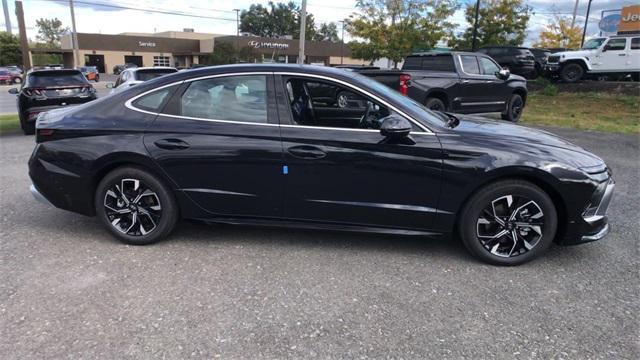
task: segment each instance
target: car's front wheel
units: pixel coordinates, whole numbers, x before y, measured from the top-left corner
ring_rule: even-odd
[[[135,167],[121,167],[110,172],[102,179],[97,187],[95,197],[95,208],[97,216],[103,224],[116,238],[125,243],[135,245],[145,245],[160,241],[172,231],[178,219],[178,209],[173,195],[165,184],[148,171]]]
[[[556,235],[557,225],[557,212],[552,200],[541,188],[529,182],[518,180],[507,180],[493,183],[481,189],[467,202],[460,215],[458,226],[459,234],[466,248],[476,257],[488,263],[499,265],[518,265],[534,259],[548,249]]]
[[[560,72],[561,79],[565,82],[571,83],[576,82],[583,78],[585,71],[583,67],[579,64],[575,63],[570,63],[563,66]]]

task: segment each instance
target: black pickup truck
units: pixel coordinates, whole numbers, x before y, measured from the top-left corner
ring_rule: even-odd
[[[497,63],[487,55],[468,52],[425,52],[407,56],[401,70],[364,70],[352,69],[363,75],[367,76],[404,93],[418,102],[433,110],[460,113],[477,113],[500,112],[505,120],[518,121],[525,105],[527,96],[526,79],[520,76],[510,74],[508,70],[501,69]]]

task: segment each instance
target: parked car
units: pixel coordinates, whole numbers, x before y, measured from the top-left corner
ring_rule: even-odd
[[[126,64],[119,65],[115,65],[113,68],[113,73],[114,75],[118,75],[123,71],[126,69],[131,68],[135,68],[139,67],[135,64],[131,63],[124,63]]]
[[[79,68],[79,69],[87,79],[88,80],[92,81],[99,82],[99,72],[96,66],[84,66]]]
[[[111,88],[110,94],[118,93],[130,87],[149,80],[165,75],[177,72],[178,70],[172,67],[161,67],[152,67],[132,68],[126,69],[120,74],[115,83],[108,83],[106,88]]]
[[[371,70],[358,72],[379,81],[401,92],[432,110],[453,112],[462,114],[500,112],[505,120],[518,121],[525,106],[527,97],[526,78],[511,74],[508,70],[501,69],[498,64],[487,55],[467,52],[442,52],[435,51],[414,54],[406,57],[400,72]]]
[[[22,71],[21,67],[14,65],[10,65],[5,67],[7,70],[13,73],[19,74],[19,75],[23,74],[23,69]]]
[[[5,84],[18,84],[22,82],[22,78],[21,74],[14,71],[12,71],[7,67],[3,67],[1,68],[0,69],[0,83]]]
[[[33,134],[35,130],[35,121],[39,114],[53,109],[75,105],[88,102],[96,99],[96,91],[80,71],[69,69],[67,70],[38,70],[29,72],[26,76],[25,81],[21,89],[13,88],[9,90],[9,93],[18,95],[16,100],[21,128],[25,134]]]
[[[547,132],[503,122],[431,111],[400,93],[354,72],[318,66],[247,64],[203,68],[164,76],[138,85],[129,90],[68,111],[52,111],[38,117],[36,146],[28,163],[33,192],[37,199],[69,211],[96,216],[109,232],[123,242],[138,245],[154,243],[168,236],[180,217],[229,224],[268,225],[450,238],[457,233],[471,253],[490,264],[517,265],[541,255],[554,241],[560,244],[579,244],[604,238],[609,229],[606,213],[615,183],[601,158]],[[359,95],[369,103],[365,109],[316,106],[308,85],[320,82]]]
[[[534,55],[535,61],[535,72],[533,77],[537,77],[544,74],[544,68],[548,59],[552,52],[547,49],[534,48],[530,48],[531,53]]]
[[[526,77],[533,77],[535,74],[535,56],[528,48],[511,46],[489,46],[478,49],[479,53],[487,54],[497,62],[502,68],[509,69],[511,73],[520,75]]]
[[[588,76],[622,76],[631,75],[636,81],[640,80],[640,35],[628,35],[624,36],[598,37],[591,39],[585,43],[581,50],[555,53],[549,57],[545,70],[552,76],[558,76],[565,82],[576,82]]]

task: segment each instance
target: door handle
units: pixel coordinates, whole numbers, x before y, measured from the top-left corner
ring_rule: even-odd
[[[182,140],[173,138],[169,138],[167,139],[163,139],[157,140],[153,143],[159,148],[160,148],[168,150],[181,150],[189,148],[190,146],[188,143]]]
[[[626,56],[626,54],[618,54],[618,56]]]
[[[291,147],[287,149],[288,153],[297,158],[304,159],[322,159],[328,154],[319,148],[313,146],[303,145]]]

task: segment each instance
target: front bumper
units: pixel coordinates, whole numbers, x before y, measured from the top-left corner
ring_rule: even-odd
[[[38,201],[42,203],[51,206],[55,206],[41,194],[33,184],[30,187],[30,191],[34,198]]]
[[[583,216],[580,220],[575,222],[572,227],[575,231],[569,233],[562,243],[564,245],[576,245],[603,239],[610,231],[610,225],[606,214],[614,192],[615,184],[614,180],[611,177],[607,182],[605,190],[597,203],[597,207],[594,213],[588,216]]]
[[[558,63],[550,64],[548,63],[544,65],[543,70],[544,68],[544,73],[553,75],[558,74],[561,68],[561,65]]]

